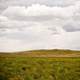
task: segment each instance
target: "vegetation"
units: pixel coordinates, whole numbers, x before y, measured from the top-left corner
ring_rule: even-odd
[[[71,51],[67,50],[69,51],[62,50],[64,51],[60,50],[59,51],[57,50],[58,51],[52,50],[47,51],[43,50],[41,51],[36,51],[22,52],[13,54],[12,52],[12,54],[8,53],[1,53],[0,56],[0,80],[80,80],[80,58],[78,56],[80,53],[79,51]],[[71,56],[63,57],[64,56],[66,55],[72,55],[72,57]],[[74,54],[78,55],[75,58],[73,55]],[[57,54],[58,57],[55,57],[54,54]],[[60,56],[59,56],[61,53],[62,57]],[[53,56],[52,58],[51,56],[52,54]],[[50,54],[50,57],[49,55]],[[45,56],[42,56],[43,55]]]

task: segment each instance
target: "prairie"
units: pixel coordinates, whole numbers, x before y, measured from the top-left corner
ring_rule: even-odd
[[[33,51],[26,51],[22,52],[6,53],[0,53],[0,80],[80,80],[80,51],[63,50],[35,50]]]

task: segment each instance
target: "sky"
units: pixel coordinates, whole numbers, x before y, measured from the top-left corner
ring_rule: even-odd
[[[0,0],[0,52],[10,52],[30,50],[45,49],[67,49],[76,50],[80,50],[80,15],[80,0]]]

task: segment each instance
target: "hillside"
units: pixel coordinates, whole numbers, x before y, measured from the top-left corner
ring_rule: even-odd
[[[4,53],[0,53],[0,56],[11,56],[9,57],[13,56],[11,57],[19,56],[23,57],[21,56],[26,57],[80,57],[80,51],[76,51],[68,50],[60,50],[55,49],[51,50],[37,50],[27,51],[17,52],[13,52],[9,53],[11,52]]]
[[[16,54],[10,53],[0,53],[0,80],[79,80],[80,78],[80,51],[63,50],[62,50],[36,50],[32,51],[28,51],[18,52],[13,52]]]

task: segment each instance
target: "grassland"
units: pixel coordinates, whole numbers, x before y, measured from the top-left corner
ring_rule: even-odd
[[[0,53],[0,80],[80,80],[80,51],[76,51],[64,50],[39,50],[35,51],[30,51],[26,52],[26,51],[22,52],[18,52],[16,53],[15,51],[15,54],[11,53]]]

